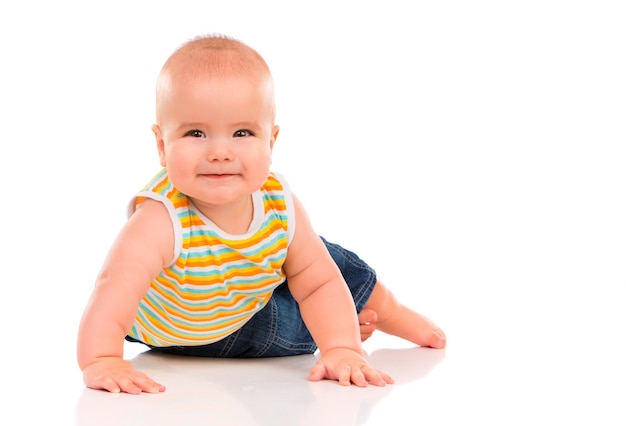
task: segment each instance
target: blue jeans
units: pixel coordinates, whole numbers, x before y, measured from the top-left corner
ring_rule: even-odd
[[[155,352],[193,356],[233,358],[248,358],[284,356],[315,353],[317,347],[303,321],[297,303],[291,294],[286,281],[276,289],[266,307],[254,315],[243,327],[220,341],[206,345],[192,346],[150,347]],[[328,242],[322,238],[329,252],[339,268],[351,292],[357,313],[361,311],[369,298],[376,282],[376,273],[355,254],[335,244]],[[127,335],[126,340],[143,343]]]

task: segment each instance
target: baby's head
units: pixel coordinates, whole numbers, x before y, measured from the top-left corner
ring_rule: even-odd
[[[275,106],[273,80],[268,65],[258,52],[245,44],[233,38],[219,34],[213,34],[195,37],[177,49],[168,59],[162,68],[157,81],[156,94],[156,110],[157,124],[163,118],[165,107],[170,97],[172,89],[181,84],[185,85],[196,79],[204,79],[227,78],[237,76],[242,76],[259,85],[265,87],[268,98],[268,107],[271,114],[272,124],[275,119]]]
[[[279,129],[274,123],[275,115],[273,81],[267,64],[255,50],[236,40],[220,35],[197,37],[176,50],[163,66],[157,82],[156,114],[157,122],[153,127],[161,165],[167,168],[171,182],[198,205],[222,205],[243,200],[262,186],[268,177],[272,151]]]

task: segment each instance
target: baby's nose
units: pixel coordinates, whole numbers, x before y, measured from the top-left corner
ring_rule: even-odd
[[[210,161],[227,161],[232,159],[233,155],[230,141],[225,140],[222,138],[216,138],[209,141],[207,145],[207,159]]]

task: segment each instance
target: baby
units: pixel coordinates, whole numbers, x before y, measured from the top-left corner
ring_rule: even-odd
[[[209,357],[270,357],[313,353],[319,349],[319,359],[309,372],[309,380],[336,379],[341,385],[382,386],[394,382],[389,375],[370,366],[363,356],[361,343],[377,329],[426,347],[443,348],[446,343],[445,333],[427,318],[399,303],[390,291],[377,279],[373,270],[353,253],[316,235],[300,200],[291,192],[284,177],[270,170],[272,151],[280,129],[275,123],[274,84],[267,64],[257,52],[241,42],[219,34],[195,38],[176,50],[163,66],[157,82],[155,138],[162,169],[131,201],[127,220],[107,256],[82,319],[78,335],[77,356],[86,387],[114,392],[157,393],[166,389],[123,359],[124,340],[143,343],[156,352]]]

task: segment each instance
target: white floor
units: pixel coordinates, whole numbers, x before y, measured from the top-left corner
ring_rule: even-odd
[[[148,371],[168,385],[168,390],[163,395],[143,395],[135,398],[127,395],[109,395],[86,389],[77,401],[76,422],[80,425],[135,424],[139,425],[170,424],[271,425],[328,425],[381,424],[400,400],[414,404],[412,400],[427,390],[427,384],[423,381],[445,356],[445,352],[419,348],[398,348],[385,350],[375,350],[370,353],[371,360],[398,377],[398,385],[381,388],[345,388],[334,382],[309,383],[306,379],[308,369],[314,361],[314,356],[300,356],[288,358],[256,360],[221,360],[187,359],[143,353],[134,358],[136,365]]]
[[[112,394],[83,388],[77,368],[73,364],[71,347],[64,347],[74,336],[58,338],[59,350],[40,348],[40,352],[21,354],[13,352],[15,362],[7,362],[5,393],[1,424],[73,424],[79,426],[114,425],[379,425],[451,425],[456,424],[507,425],[550,425],[561,424],[626,425],[626,349],[622,328],[626,323],[621,300],[606,301],[605,310],[592,310],[586,298],[555,298],[548,294],[543,304],[531,304],[529,298],[520,298],[516,304],[504,306],[485,293],[485,297],[464,300],[453,321],[444,320],[450,341],[445,351],[416,347],[380,334],[364,344],[371,362],[394,377],[397,382],[384,388],[343,387],[331,381],[312,383],[306,380],[308,370],[314,362],[314,356],[253,360],[193,359],[150,354],[137,345],[127,344],[127,355],[134,363],[167,386],[167,392],[157,395]]]
[[[313,356],[258,360],[222,360],[192,359],[140,353],[133,358],[135,364],[168,386],[167,392],[159,395],[114,395],[87,389],[62,396],[55,392],[37,393],[40,397],[51,398],[63,406],[62,413],[68,418],[75,409],[75,425],[84,425],[351,425],[421,424],[436,425],[469,424],[498,425],[544,425],[567,424],[626,425],[626,369],[623,364],[626,354],[623,339],[618,334],[612,341],[610,322],[601,331],[591,326],[577,330],[561,330],[551,325],[554,318],[528,318],[529,332],[503,335],[504,329],[501,325],[510,319],[494,311],[494,324],[478,323],[468,317],[465,325],[450,327],[450,345],[445,351],[414,347],[380,335],[365,345],[371,362],[394,376],[398,383],[384,388],[345,388],[334,382],[309,383],[305,378],[314,360]],[[525,320],[508,324],[523,327]],[[545,327],[533,327],[544,321]],[[583,326],[586,319],[575,323]]]

